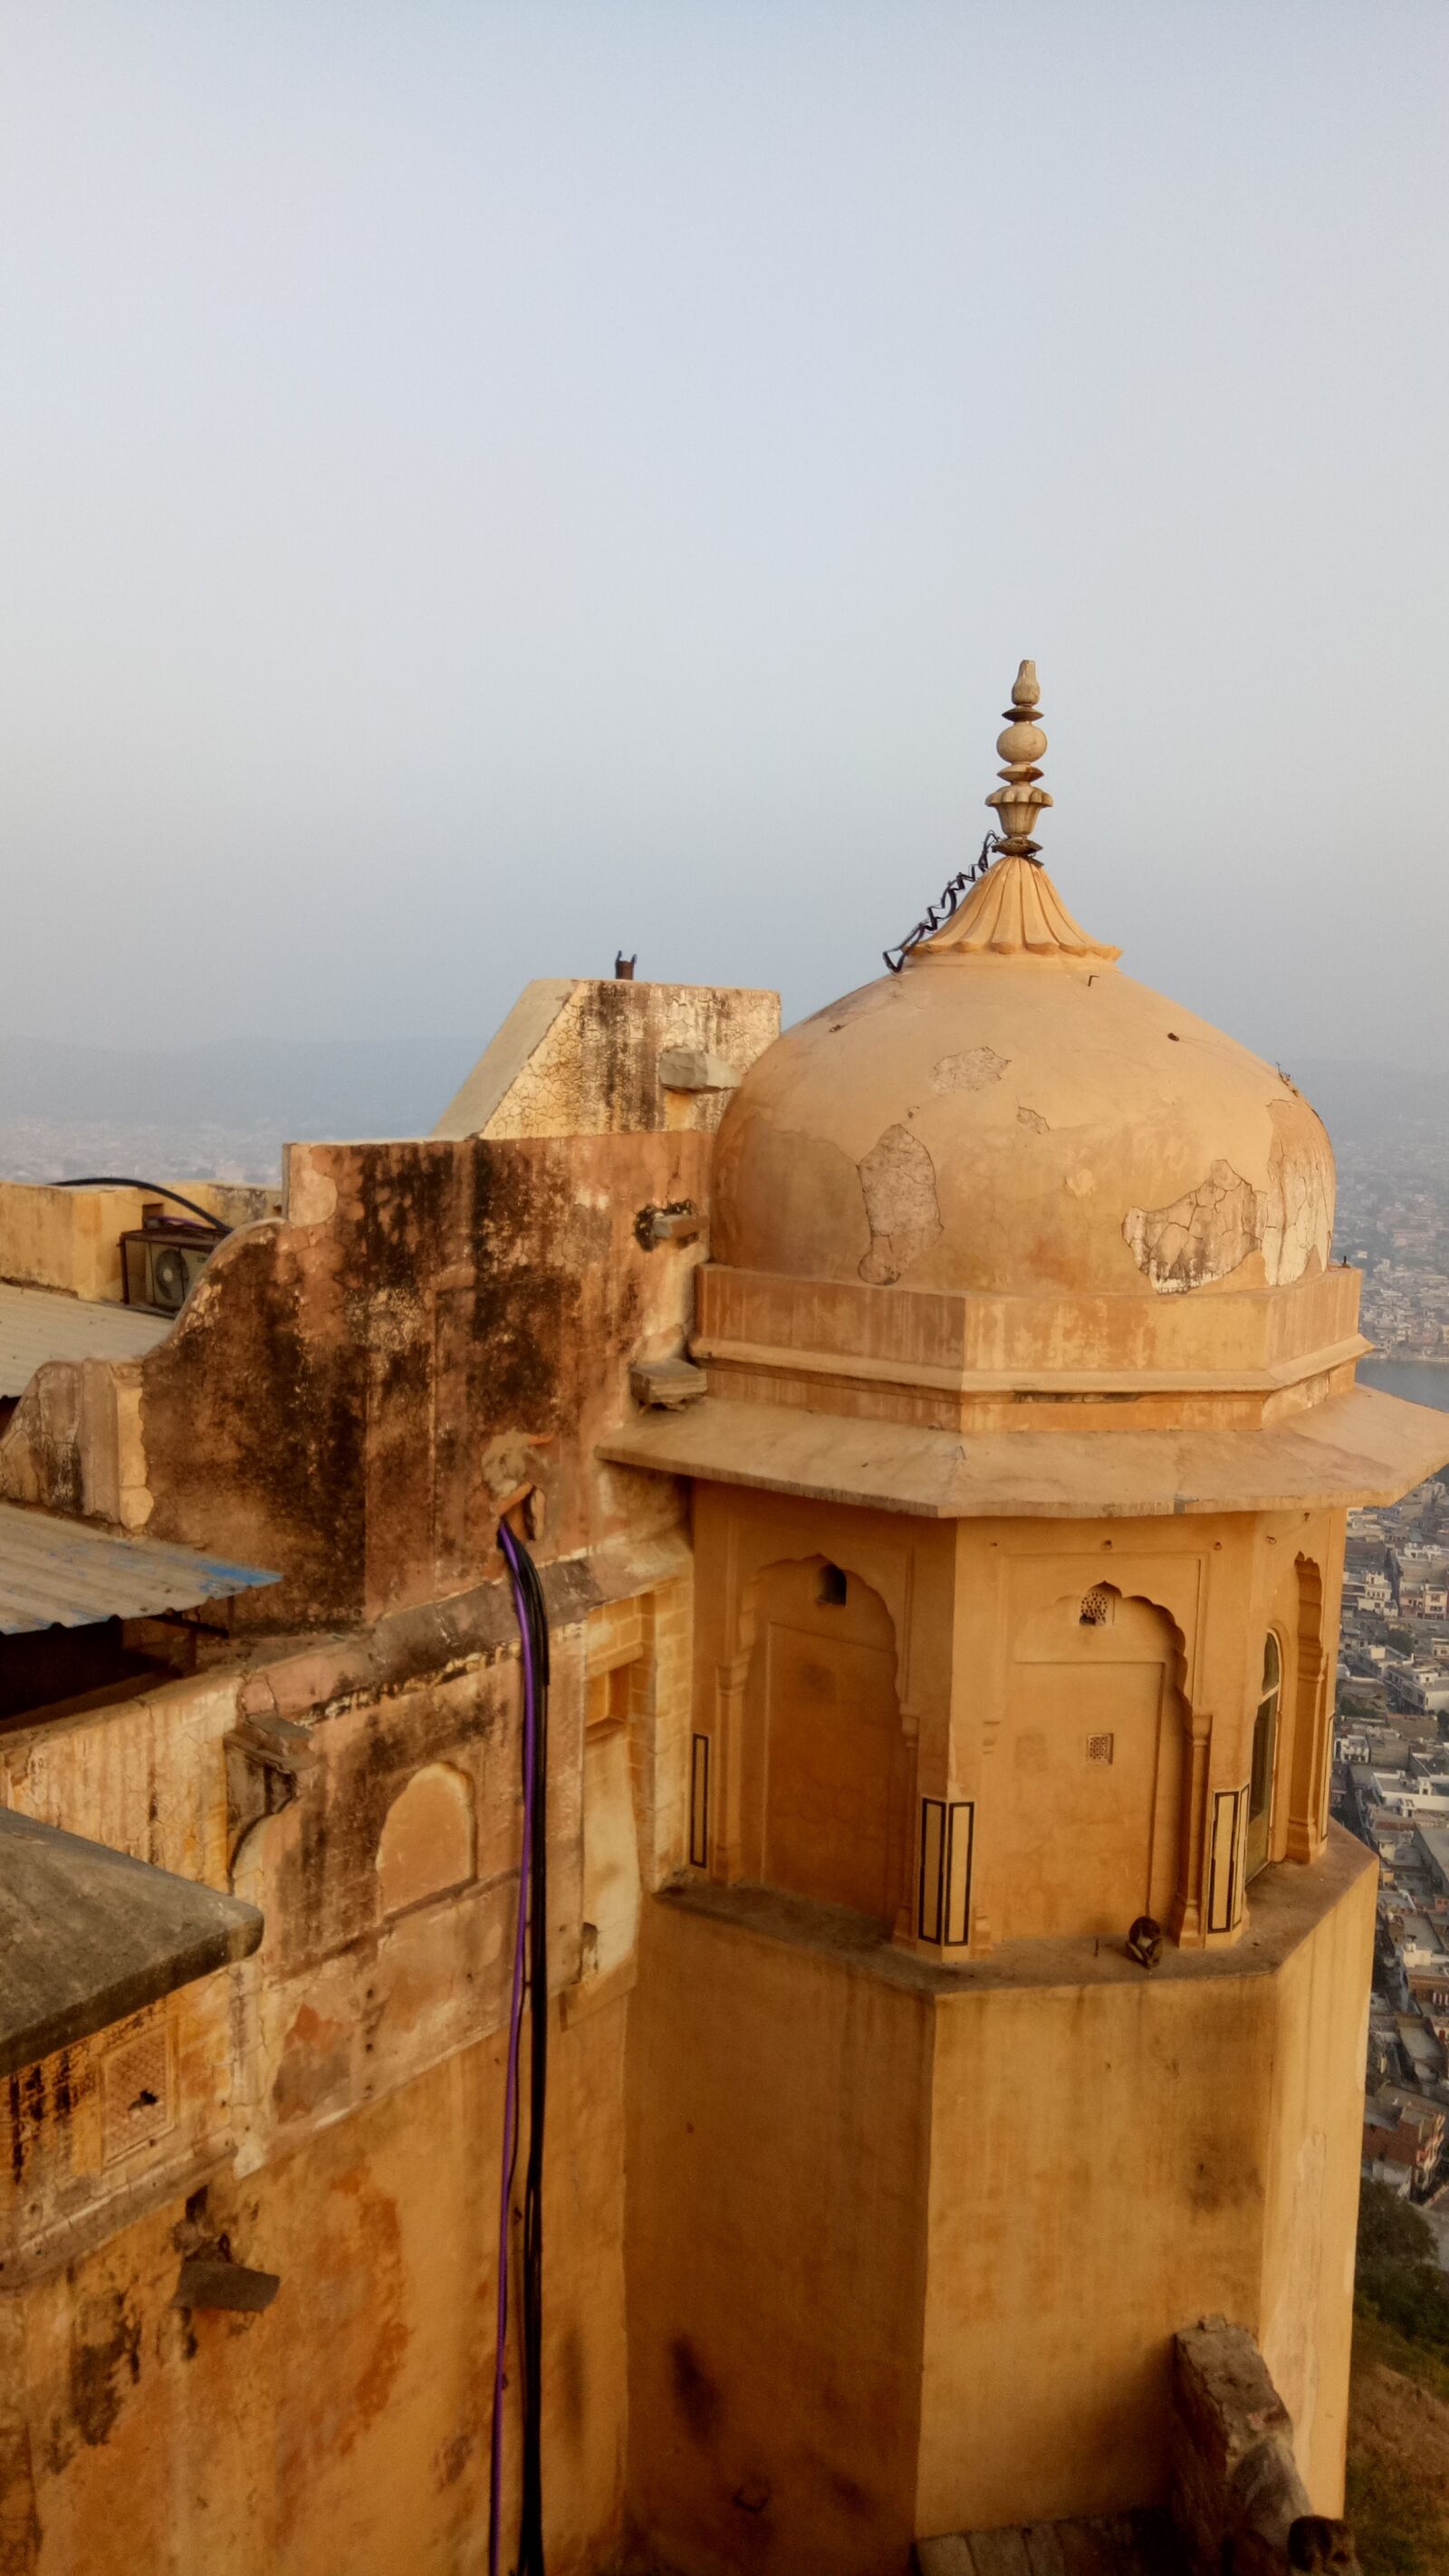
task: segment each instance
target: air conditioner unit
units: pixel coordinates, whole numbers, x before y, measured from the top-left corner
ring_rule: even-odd
[[[222,1237],[205,1227],[161,1219],[144,1222],[141,1228],[124,1233],[120,1238],[125,1302],[130,1306],[162,1315],[176,1315]]]

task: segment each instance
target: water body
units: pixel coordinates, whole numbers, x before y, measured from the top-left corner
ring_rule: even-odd
[[[1449,1412],[1449,1363],[1371,1357],[1360,1362],[1357,1373],[1359,1381],[1420,1405]],[[1449,1433],[1446,1433],[1446,1455],[1449,1455]]]

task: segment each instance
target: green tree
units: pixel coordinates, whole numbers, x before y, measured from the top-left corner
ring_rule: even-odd
[[[1365,2179],[1361,2190],[1357,2237],[1358,2266],[1388,2262],[1419,2264],[1433,2262],[1435,2253],[1433,2232],[1421,2213],[1384,2183]]]
[[[1442,2361],[1449,2360],[1449,2289],[1436,2263],[1433,2234],[1421,2214],[1384,2184],[1366,2180],[1361,2191],[1355,2295],[1359,2306],[1392,2327],[1401,2337]]]

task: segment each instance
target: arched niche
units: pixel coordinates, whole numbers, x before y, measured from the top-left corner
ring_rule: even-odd
[[[415,1773],[387,1812],[378,1847],[377,1872],[380,1910],[385,1917],[395,1915],[468,1882],[474,1874],[474,1805],[472,1784],[452,1766],[432,1763]]]
[[[907,1767],[897,1685],[897,1641],[894,1621],[879,1593],[850,1568],[817,1554],[764,1566],[751,1586],[751,1639],[740,1723],[741,1876],[821,1902],[843,1905],[893,1928],[902,1902],[906,1875]]]
[[[1005,1937],[1103,1936],[1121,1940],[1144,1912],[1166,1927],[1174,1914],[1183,1878],[1189,1747],[1181,1635],[1160,1606],[1098,1583],[1064,1592],[1026,1617],[1011,1647],[1002,1738],[993,1770],[990,1814],[981,1819],[990,1847],[991,1915]]]

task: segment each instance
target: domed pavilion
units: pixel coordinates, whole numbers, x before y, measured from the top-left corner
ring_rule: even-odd
[[[1331,1262],[1335,1166],[1321,1122],[1284,1073],[1122,972],[1117,948],[1081,929],[1040,862],[1042,732],[1034,666],[1023,663],[1001,738],[995,854],[950,889],[875,980],[786,1033],[752,1065],[723,1118],[692,1352],[704,1392],[684,1410],[644,1413],[603,1450],[618,1465],[689,1480],[697,1582],[687,1883],[650,1911],[636,2008],[650,2065],[630,2185],[650,2284],[687,2281],[691,2331],[683,2360],[660,2286],[636,2338],[634,2404],[666,2413],[692,2372],[781,2495],[798,2485],[802,2443],[839,2502],[832,2522],[791,2536],[790,2566],[870,2570],[906,2538],[1147,2506],[1164,2493],[1170,2339],[1209,2311],[1251,2330],[1295,2421],[1300,2466],[1320,2511],[1341,2501],[1364,2040],[1375,1901],[1372,1858],[1328,1822],[1332,1697],[1347,1508],[1396,1498],[1440,1463],[1442,1420],[1356,1384],[1359,1276]],[[650,2523],[691,2565],[707,2547],[697,2462],[658,2446]]]

